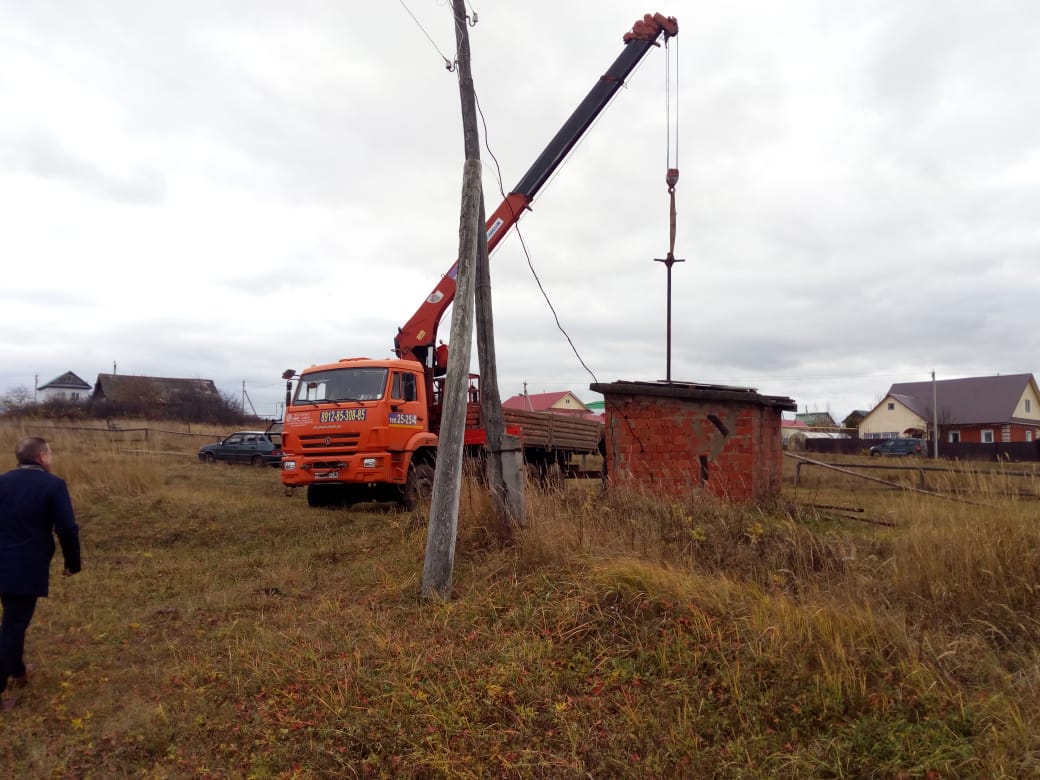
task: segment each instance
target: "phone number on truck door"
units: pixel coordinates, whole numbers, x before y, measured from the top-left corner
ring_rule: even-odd
[[[364,421],[366,418],[366,408],[359,408],[357,409],[347,409],[325,410],[320,412],[319,422],[347,422]]]

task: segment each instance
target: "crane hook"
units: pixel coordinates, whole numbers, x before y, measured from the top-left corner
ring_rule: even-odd
[[[679,178],[679,170],[676,168],[669,168],[666,175],[666,183],[671,194],[674,190]]]

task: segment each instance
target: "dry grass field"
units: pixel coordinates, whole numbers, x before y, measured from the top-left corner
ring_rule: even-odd
[[[529,525],[516,548],[501,550],[493,542],[486,500],[473,483],[463,491],[453,600],[426,604],[417,597],[426,541],[422,518],[379,506],[348,511],[309,509],[303,496],[284,496],[275,469],[198,464],[194,452],[206,438],[153,430],[148,437],[22,426],[0,425],[0,453],[13,467],[14,440],[27,431],[52,439],[56,473],[67,479],[80,520],[85,571],[72,578],[52,577],[52,595],[41,602],[27,640],[27,657],[40,667],[17,707],[0,719],[0,764],[7,778],[501,778],[1001,778],[1040,777],[1040,512],[1038,479],[956,467],[927,474],[928,488],[950,497],[912,493],[818,468],[804,469],[797,489],[788,474],[783,500],[770,507],[732,507],[702,499],[672,502],[620,489],[604,496],[595,480],[528,495]],[[916,486],[920,475],[891,469],[870,474]]]

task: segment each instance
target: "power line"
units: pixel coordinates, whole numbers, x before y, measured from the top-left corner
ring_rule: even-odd
[[[399,0],[401,5],[419,28],[427,39],[444,61],[446,70],[453,71],[455,67],[455,61],[451,60],[445,56],[427,30],[410,9],[404,0]]]
[[[515,220],[514,227],[524,253],[526,261],[534,279],[554,318],[557,327],[564,336],[580,364],[596,383],[600,381],[586,363],[566,330],[560,321],[559,316],[546,291],[533,264],[531,256],[521,231],[518,220]],[[508,202],[504,189],[499,161],[490,147],[488,136],[487,123],[480,104],[479,96],[474,97],[484,130],[485,147],[494,162],[499,192],[505,202]]]

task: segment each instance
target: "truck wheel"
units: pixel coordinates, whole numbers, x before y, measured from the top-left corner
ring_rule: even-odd
[[[398,505],[409,511],[416,509],[423,503],[428,502],[432,493],[434,469],[429,463],[413,463],[409,469],[407,481]]]
[[[307,501],[309,506],[314,507],[326,507],[344,505],[345,491],[340,485],[309,485],[307,489]]]

